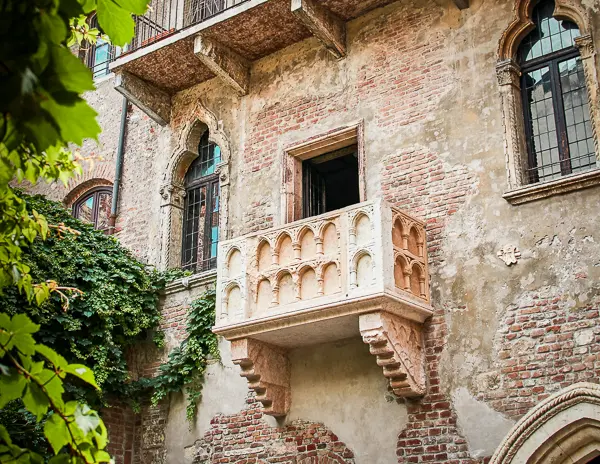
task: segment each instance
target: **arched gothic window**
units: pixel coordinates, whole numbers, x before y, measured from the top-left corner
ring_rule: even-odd
[[[531,18],[536,27],[521,42],[518,52],[518,59],[521,70],[521,90],[523,102],[526,138],[528,155],[527,183],[534,183],[552,180],[568,174],[577,173],[592,169],[596,166],[592,126],[583,66],[579,51],[573,40],[580,35],[579,30],[573,22],[558,20],[552,16],[555,6],[553,0],[544,0],[534,7]]]
[[[185,184],[186,194],[184,204],[182,261],[182,268],[196,272],[216,268],[216,262],[218,239],[219,213],[219,181],[216,168],[221,159],[221,152],[219,146],[209,141],[207,130],[200,139],[198,150],[199,156],[192,162],[185,176]]]
[[[73,206],[73,216],[83,222],[88,223],[93,225],[95,229],[107,232],[109,227],[109,220],[111,211],[112,191],[110,187],[99,187],[88,192],[75,202]]]

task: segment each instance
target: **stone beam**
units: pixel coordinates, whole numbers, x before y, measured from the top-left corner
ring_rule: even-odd
[[[171,96],[166,92],[157,88],[149,83],[126,71],[122,71],[116,74],[114,87],[118,91],[160,125],[164,126],[168,124],[170,120],[171,108]]]
[[[312,0],[292,0],[291,5],[291,10],[303,23],[312,33],[315,37],[319,39],[336,58],[342,58],[346,56],[346,32],[345,23],[321,5],[318,1]]]
[[[214,40],[202,35],[198,35],[195,39],[194,46],[194,52],[197,58],[215,74],[226,83],[237,91],[241,95],[246,95],[249,89],[250,65],[247,61],[232,50]]]
[[[285,416],[289,411],[291,399],[290,382],[290,363],[284,350],[274,346],[254,339],[245,338],[232,341],[231,346],[233,364],[239,365],[241,369],[241,376],[246,378],[250,389],[256,391],[256,399],[262,403],[264,414],[275,416]]]
[[[384,376],[389,379],[390,386],[396,395],[402,397],[415,397],[424,395],[426,389],[422,326],[420,324],[383,311],[359,315],[359,329],[364,342],[369,345],[371,354],[375,356],[379,366],[383,368]]]
[[[461,10],[469,8],[469,0],[453,0],[456,6]]]

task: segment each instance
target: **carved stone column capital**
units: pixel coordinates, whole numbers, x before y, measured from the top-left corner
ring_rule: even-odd
[[[186,192],[184,187],[179,185],[172,184],[163,185],[160,189],[160,193],[162,200],[161,207],[169,206],[173,206],[177,208],[183,209],[183,205]]]
[[[499,85],[502,86],[511,85],[517,87],[521,86],[519,81],[521,75],[519,66],[511,59],[499,61],[496,66],[496,72]]]
[[[593,40],[591,34],[586,34],[575,38],[575,46],[579,49],[582,59],[587,59],[593,57],[595,53],[595,50]]]

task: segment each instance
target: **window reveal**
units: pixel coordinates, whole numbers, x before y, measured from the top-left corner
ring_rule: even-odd
[[[216,167],[221,160],[220,148],[208,140],[208,132],[204,132],[199,144],[199,157],[189,166],[185,179],[186,194],[184,208],[182,261],[182,268],[196,272],[216,268],[216,261],[218,241],[219,211],[220,207],[218,174],[216,172]]]

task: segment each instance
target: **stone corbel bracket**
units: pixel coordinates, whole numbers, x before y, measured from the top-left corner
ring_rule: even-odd
[[[256,394],[256,399],[262,403],[264,413],[275,417],[284,416],[289,412],[291,400],[290,377],[291,373],[289,360],[285,351],[280,348],[249,338],[231,341],[231,347],[233,363],[239,365],[241,369],[241,376],[246,378],[250,389],[254,390]]]
[[[398,397],[418,397],[424,395],[426,391],[426,375],[425,377],[422,325],[386,312],[380,311],[359,316],[359,328],[363,341],[370,346],[370,351],[376,358],[377,364],[383,368],[384,376],[389,379],[390,387]]]
[[[319,1],[311,0],[292,0],[291,5],[291,11],[312,33],[332,53],[335,58],[340,59],[346,57],[346,27],[343,21],[321,5]]]

